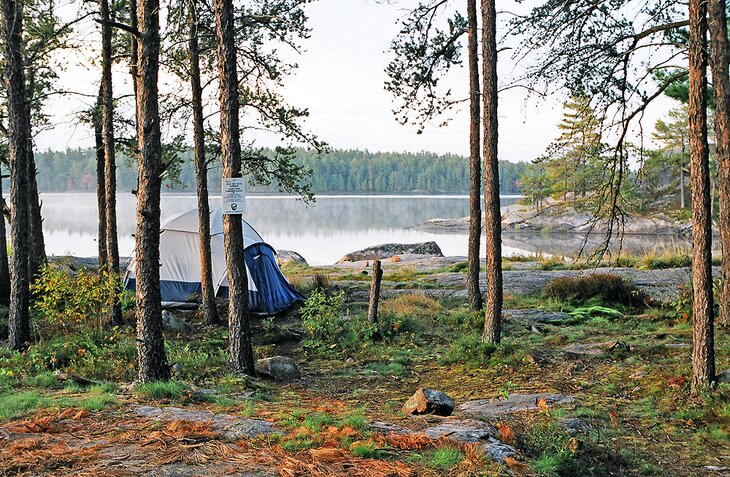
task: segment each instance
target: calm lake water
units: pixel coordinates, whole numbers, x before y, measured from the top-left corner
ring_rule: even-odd
[[[443,195],[331,196],[319,195],[315,204],[307,205],[291,197],[281,196],[250,196],[247,200],[246,220],[260,233],[264,240],[276,249],[297,251],[312,265],[333,264],[348,252],[383,243],[412,243],[434,240],[446,255],[466,256],[467,250],[467,235],[434,234],[408,229],[431,218],[456,218],[468,215],[468,195]],[[48,253],[53,255],[96,256],[97,212],[95,194],[42,194],[45,238]],[[535,254],[575,254],[583,242],[578,237],[522,234],[504,234],[503,239],[503,252],[504,256]],[[134,248],[135,197],[130,194],[119,196],[117,205],[121,256],[129,256]],[[163,194],[161,207],[163,219],[196,207],[196,197],[191,194]],[[634,252],[665,245],[660,241],[643,238],[629,242],[628,248]],[[502,205],[509,205],[519,199],[513,196],[502,197]],[[212,207],[220,207],[220,196],[212,196],[210,202]]]

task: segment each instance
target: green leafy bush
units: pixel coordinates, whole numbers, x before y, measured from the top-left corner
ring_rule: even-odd
[[[106,312],[111,296],[116,293],[121,297],[121,284],[118,275],[104,272],[96,273],[83,269],[73,272],[66,266],[62,264],[48,264],[41,269],[39,277],[32,283],[30,288],[35,297],[34,307],[47,322],[54,325],[60,325],[65,331],[77,329],[83,326],[96,325],[100,329],[106,317]]]
[[[324,289],[318,288],[312,292],[301,309],[302,323],[309,333],[311,340],[324,341],[333,340],[344,332],[344,321],[341,316],[342,310],[344,303],[344,292],[332,293],[327,293]]]

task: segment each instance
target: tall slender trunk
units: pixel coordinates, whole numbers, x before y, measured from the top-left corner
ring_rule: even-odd
[[[131,35],[130,56],[130,68],[129,70],[132,81],[134,97],[137,97],[138,56],[137,43],[137,38]],[[134,31],[138,31],[138,20],[136,15],[137,9],[137,0],[129,0],[129,7],[131,12],[130,19],[130,26]],[[135,111],[135,121],[136,119],[136,109]]]
[[[100,0],[100,9],[102,40],[102,115],[105,173],[106,229],[107,253],[107,271],[117,284],[119,272],[119,256],[117,230],[116,203],[116,172],[114,126],[114,117],[112,71],[112,28],[110,24],[111,18],[108,0]],[[109,322],[113,325],[123,325],[121,306],[119,298],[119,290],[116,285],[111,291],[109,299]]]
[[[728,40],[726,9],[726,0],[708,0],[708,9],[710,45],[710,64],[712,72],[714,96],[716,106],[714,118],[715,126],[717,166],[717,176],[719,200],[719,224],[722,253],[722,286],[720,296],[720,311],[718,319],[718,324],[730,327],[730,80],[728,64],[730,60],[730,46]]]
[[[28,111],[26,113],[29,121],[27,155],[28,178],[29,222],[30,231],[29,229],[30,248],[28,260],[29,260],[29,271],[31,279],[38,274],[40,270],[47,262],[45,250],[44,236],[42,226],[43,221],[41,208],[42,204],[40,200],[37,184],[37,172],[34,158],[34,154],[32,138],[30,126],[30,119],[32,116],[31,105],[31,101],[29,100],[24,103]],[[29,68],[26,94],[30,99],[33,95],[36,87],[35,80],[35,72],[33,68]]]
[[[136,222],[136,304],[138,360],[138,381],[169,380],[169,370],[165,353],[162,326],[159,264],[160,204],[162,157],[158,97],[158,78],[160,41],[159,32],[159,0],[141,0],[138,5],[137,15],[140,34],[137,40],[137,50],[139,55],[136,102],[138,145],[138,184]]]
[[[210,213],[207,180],[207,165],[204,140],[204,122],[199,57],[197,4],[195,0],[189,0],[189,16],[190,38],[189,43],[190,65],[190,79],[192,94],[194,145],[199,226],[201,275],[201,294],[202,308],[206,323],[211,324],[217,324],[220,320],[216,306],[212,275],[211,247],[210,238]]]
[[[28,235],[30,231],[28,190],[29,186],[28,167],[30,136],[30,119],[27,106],[27,95],[22,54],[22,25],[23,13],[22,4],[13,0],[3,0],[3,29],[5,49],[5,80],[9,126],[9,140],[8,144],[10,169],[11,241],[13,247],[11,272],[11,299],[9,315],[9,344],[12,349],[23,350],[31,339],[29,308],[29,250]]]
[[[9,306],[10,302],[11,280],[8,262],[7,241],[7,234],[4,214],[0,213],[0,305]],[[0,198],[2,198],[2,174],[0,174]],[[0,200],[0,209],[2,208],[2,204]]]
[[[43,266],[47,264],[47,257],[45,251],[45,247],[44,236],[42,226],[43,222],[42,215],[42,206],[37,185],[37,173],[35,164],[32,139],[28,142],[28,181],[29,189],[28,193],[29,207],[30,240],[29,267],[29,271],[31,278],[37,275]]]
[[[103,128],[101,115],[102,101],[102,89],[100,88],[97,103],[94,109],[93,120],[95,139],[96,167],[96,186],[98,217],[98,267],[100,272],[104,270],[108,263],[107,248],[106,217],[105,166]]]
[[[470,219],[468,245],[468,259],[467,288],[470,307],[474,311],[482,309],[482,297],[479,283],[480,267],[481,221],[481,174],[480,133],[480,99],[477,10],[476,0],[467,0],[468,32],[468,54],[470,93]]]
[[[232,0],[214,0],[213,4],[215,13],[220,91],[219,95],[223,173],[224,178],[241,177],[241,150],[239,132],[239,106],[233,10]],[[224,220],[224,244],[228,274],[229,292],[229,316],[230,362],[233,369],[252,375],[255,373],[254,367],[248,308],[248,284],[244,256],[244,241],[241,215],[225,215]]]
[[[693,261],[692,269],[693,297],[693,367],[692,390],[696,392],[711,386],[715,378],[713,308],[711,254],[711,221],[709,152],[707,137],[706,46],[707,25],[705,0],[689,0],[689,118],[691,169]]]
[[[496,16],[495,0],[481,0],[482,20],[483,83],[482,94],[483,98],[484,162],[485,218],[487,284],[485,311],[484,340],[493,343],[499,343],[501,335],[502,285],[501,248],[501,217],[499,191],[498,152],[498,127],[497,106],[498,102],[497,79]]]
[[[684,167],[682,164],[680,167],[680,210],[684,210],[686,206],[685,201],[686,196],[685,189],[685,174]]]

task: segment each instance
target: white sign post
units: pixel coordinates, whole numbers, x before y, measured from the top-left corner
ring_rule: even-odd
[[[244,178],[222,178],[222,209],[224,215],[242,215],[245,211],[245,182]]]

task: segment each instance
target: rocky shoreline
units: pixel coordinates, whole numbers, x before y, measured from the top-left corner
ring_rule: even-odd
[[[578,210],[572,206],[551,201],[539,211],[533,205],[514,204],[501,208],[502,220],[502,230],[509,232],[555,233],[576,234],[606,234],[609,230],[609,221],[604,219],[597,220],[590,212]],[[686,238],[691,236],[691,224],[687,221],[678,221],[662,213],[658,213],[651,216],[641,216],[635,215],[627,217],[623,229],[624,235],[655,236],[670,236]],[[450,234],[466,234],[469,228],[469,216],[453,219],[437,218],[431,219],[422,224],[414,225],[412,229],[431,233]]]

